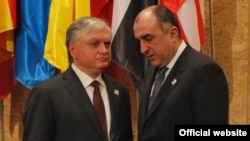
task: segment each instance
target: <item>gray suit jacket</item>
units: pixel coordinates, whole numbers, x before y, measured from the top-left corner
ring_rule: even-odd
[[[85,90],[77,76],[70,66],[67,71],[52,78],[34,87],[30,94],[25,106],[23,119],[24,123],[24,128],[23,141],[104,141],[105,138],[101,130],[101,127],[91,102]],[[102,75],[104,81],[106,85],[110,104],[111,118],[111,128],[110,135],[111,141],[132,141],[131,109],[130,108],[129,93],[127,89],[111,78],[105,75]],[[119,95],[115,94],[114,91],[119,91]]]
[[[175,125],[188,124],[188,125],[203,124],[228,124],[229,100],[229,95],[227,81],[221,68],[210,58],[196,51],[188,45],[188,46],[183,52],[172,69],[169,75],[166,79],[157,96],[150,110],[147,112],[147,105],[156,70],[153,66],[149,69],[145,83],[145,91],[142,95],[140,103],[138,119],[139,136],[139,141],[174,141],[175,131]]]

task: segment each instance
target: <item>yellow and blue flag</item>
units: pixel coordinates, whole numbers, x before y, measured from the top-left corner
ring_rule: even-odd
[[[43,57],[46,38],[47,36],[48,26],[49,12],[50,8],[51,0],[20,0],[19,3],[19,12],[18,10],[19,16],[19,21],[16,35],[15,52],[15,56],[14,75],[18,81],[28,88],[30,89],[36,84],[45,80],[46,80],[55,74],[55,68]]]

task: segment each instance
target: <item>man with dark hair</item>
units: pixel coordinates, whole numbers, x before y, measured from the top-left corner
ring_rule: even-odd
[[[173,14],[170,10],[159,5],[153,5],[142,10],[137,16],[134,22],[134,35],[140,42],[140,51],[147,57],[151,64],[145,79],[145,88],[141,98],[138,117],[138,141],[174,141],[175,135],[175,126],[181,124],[189,125],[204,124],[228,124],[229,108],[229,96],[227,80],[222,69],[217,63],[207,56],[195,50],[187,43],[182,40],[180,36],[180,31],[178,23]]]

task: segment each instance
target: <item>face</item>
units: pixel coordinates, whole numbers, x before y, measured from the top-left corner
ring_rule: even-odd
[[[111,35],[109,30],[107,29],[102,29],[104,30],[96,31],[91,31],[84,35],[75,43],[70,43],[69,48],[73,59],[73,63],[81,70],[86,73],[95,78],[97,76],[105,69],[107,68],[110,63],[111,59]]]
[[[157,20],[156,20],[155,16],[153,16],[151,12],[146,12],[139,15],[139,19],[134,23],[134,32],[135,38],[137,38],[140,42],[140,49],[141,53],[145,55],[148,59],[150,62],[152,66],[158,67],[162,67],[167,65],[171,60],[175,53],[177,49],[175,46],[175,42],[176,38],[174,34],[175,34],[175,30],[178,30],[174,27],[170,27],[169,25],[169,30],[165,33],[163,32],[161,27]]]

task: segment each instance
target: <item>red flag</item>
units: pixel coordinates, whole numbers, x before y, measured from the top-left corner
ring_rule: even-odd
[[[14,40],[14,30],[16,27],[16,0],[2,0],[0,3],[0,14],[1,12],[0,19],[0,68],[1,68],[0,75],[0,98],[4,98],[10,93],[13,86],[14,81],[13,70],[13,60]]]
[[[0,75],[0,98],[2,99],[6,98],[6,96],[10,93],[12,88],[13,88],[13,54],[5,49],[0,48],[0,66],[1,70]]]
[[[205,41],[205,37],[204,18],[203,11],[204,1],[202,0],[174,0],[176,1],[170,0],[160,0],[160,4],[170,9],[175,15],[178,21],[180,26],[181,34],[182,38],[186,41],[194,48],[199,51],[202,45],[204,45]]]
[[[169,8],[173,13],[176,13],[184,2],[186,0],[161,0],[160,3],[160,4],[165,6]]]
[[[90,3],[91,1],[90,7],[91,5],[91,16],[93,16],[101,18],[106,20],[110,23],[112,20],[113,3],[113,0],[91,0]]]

